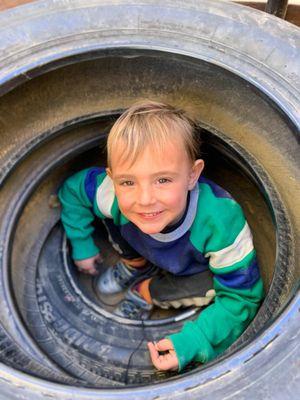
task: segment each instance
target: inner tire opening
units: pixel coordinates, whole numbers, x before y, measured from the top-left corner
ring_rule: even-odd
[[[47,143],[47,153],[51,155],[51,144],[58,152],[52,156],[53,165],[41,169],[42,173],[35,176],[36,185],[25,204],[20,205],[20,214],[14,236],[12,282],[16,298],[25,326],[45,353],[67,372],[86,382],[86,386],[107,387],[128,384],[144,384],[172,377],[174,373],[160,373],[152,369],[145,344],[149,340],[157,340],[167,333],[179,330],[183,322],[196,317],[196,313],[186,314],[186,311],[176,311],[172,320],[165,318],[158,318],[158,323],[140,325],[140,321],[124,321],[109,314],[110,310],[99,310],[99,304],[90,296],[90,304],[82,300],[82,292],[88,293],[91,287],[89,278],[83,277],[73,279],[73,285],[64,269],[63,235],[59,222],[60,209],[55,197],[56,190],[66,177],[76,171],[89,166],[105,164],[105,155],[99,152],[105,141],[105,132],[99,140],[99,131],[106,123],[102,122],[86,126],[77,129],[77,142],[74,148],[74,139],[69,132],[60,136],[61,143]],[[275,236],[275,228],[263,183],[256,173],[252,162],[248,165],[247,155],[237,145],[235,149],[225,141],[221,133],[199,127],[204,141],[202,154],[207,164],[205,175],[229,191],[242,204],[258,246],[258,256],[264,255],[261,266],[266,289],[268,289],[274,272]],[[24,243],[27,239],[29,233],[35,237],[24,251]],[[20,285],[20,267],[26,280]],[[192,365],[188,369],[202,369],[207,367]],[[32,230],[32,221],[35,216],[35,231]],[[21,247],[23,251],[22,261],[19,257]],[[263,233],[259,228],[264,225]],[[254,336],[252,332],[247,340]]]

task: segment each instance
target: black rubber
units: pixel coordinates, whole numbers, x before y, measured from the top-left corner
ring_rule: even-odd
[[[24,322],[39,347],[58,365],[71,375],[84,381],[86,385],[101,387],[122,385],[131,383],[138,384],[159,380],[175,374],[156,373],[151,364],[146,344],[148,340],[157,340],[168,333],[177,331],[183,325],[178,315],[176,321],[145,322],[143,327],[140,321],[134,322],[124,320],[100,309],[95,302],[85,300],[84,293],[80,293],[80,277],[76,273],[69,257],[65,260],[63,237],[63,232],[59,224],[59,208],[50,209],[46,219],[43,210],[45,200],[38,186],[35,194],[30,200],[30,205],[23,219],[27,221],[34,221],[34,229],[27,245],[22,248],[22,257],[18,262],[18,270],[24,277],[23,291],[18,293],[20,308]],[[58,137],[54,146],[47,144],[48,157],[42,161],[41,169],[45,174],[53,162],[57,165],[57,169],[51,179],[53,186],[61,173],[60,158],[71,152],[75,154],[73,139],[69,134]],[[77,136],[76,148],[87,147],[89,137],[96,131],[84,129]],[[28,171],[28,176],[23,178],[25,187],[28,181],[39,183],[39,171]],[[22,230],[22,224],[17,233],[19,243],[28,238],[27,232]],[[94,141],[99,142],[98,131]],[[195,318],[196,314],[191,312],[191,316]],[[64,136],[69,136],[68,142]]]
[[[0,14],[1,38],[0,74],[1,168],[0,236],[1,258],[0,303],[3,344],[0,387],[0,399],[15,398],[42,399],[50,396],[62,398],[168,398],[176,394],[176,398],[266,398],[298,398],[300,393],[299,358],[299,214],[297,208],[299,161],[298,135],[299,131],[299,55],[296,44],[300,32],[294,27],[273,17],[237,5],[211,1],[151,1],[147,3],[121,1],[110,4],[95,0],[75,1],[41,1]],[[134,340],[124,358],[118,349],[92,369],[93,353],[54,329],[48,304],[53,294],[42,276],[58,278],[58,274],[42,267],[42,250],[46,240],[60,239],[56,226],[59,215],[53,195],[64,178],[74,171],[97,160],[97,133],[106,131],[114,116],[140,96],[155,98],[186,108],[199,118],[208,148],[208,171],[241,201],[254,232],[261,261],[264,281],[269,292],[262,309],[239,341],[221,358],[208,366],[144,387],[109,389],[103,387],[129,383],[145,383],[161,377],[150,368],[141,334],[142,327],[120,322],[121,339],[132,333]],[[226,173],[226,161],[248,176],[253,183],[248,185],[248,180],[232,180],[232,171]],[[79,310],[66,314],[72,304],[59,318],[81,332],[83,325],[72,317]],[[54,384],[53,380],[82,386],[97,385],[103,389],[89,390]],[[244,195],[255,184],[260,201],[250,203]],[[67,306],[56,298],[54,314]],[[32,358],[33,362],[22,368],[22,357]],[[145,366],[145,374],[134,374],[141,364]],[[20,353],[5,352],[8,343]],[[87,150],[83,154],[79,142],[84,138]],[[35,291],[36,278],[41,280],[40,292]],[[118,323],[110,321],[104,329],[111,329]],[[75,303],[82,311],[85,307],[76,297]],[[97,312],[96,320],[110,320]],[[64,288],[53,281],[58,293]],[[131,372],[127,369],[125,359],[130,362]],[[41,300],[46,289],[48,300]],[[41,263],[28,261],[37,257]],[[270,218],[268,206],[273,219],[274,229]]]

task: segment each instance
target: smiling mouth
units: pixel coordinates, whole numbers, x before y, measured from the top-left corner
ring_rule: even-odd
[[[139,213],[139,215],[143,217],[145,219],[151,219],[156,217],[162,213],[164,211],[157,211],[159,212],[143,213]]]

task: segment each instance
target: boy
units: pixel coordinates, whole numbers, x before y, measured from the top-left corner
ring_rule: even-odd
[[[148,346],[153,364],[160,370],[180,370],[192,360],[204,363],[214,358],[232,344],[241,334],[254,317],[263,297],[263,287],[258,268],[250,230],[240,207],[228,193],[212,182],[200,176],[205,163],[196,157],[199,150],[193,123],[184,112],[162,103],[147,101],[135,104],[122,114],[111,129],[107,142],[108,169],[92,168],[79,172],[67,180],[59,192],[62,209],[62,221],[73,248],[73,257],[79,270],[92,275],[97,273],[96,263],[102,262],[101,256],[92,239],[92,225],[95,215],[103,219],[111,238],[122,257],[117,264],[108,268],[97,280],[97,290],[105,294],[113,294],[128,288],[124,300],[117,306],[115,313],[126,318],[147,318],[154,304],[163,307],[197,304],[201,306],[210,304],[195,321],[186,323],[181,331]]]

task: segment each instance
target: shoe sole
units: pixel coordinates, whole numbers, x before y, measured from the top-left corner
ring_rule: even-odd
[[[202,307],[207,305],[212,302],[215,296],[215,291],[216,290],[212,289],[206,293],[205,297],[192,297],[180,299],[171,300],[167,301],[162,301],[162,302],[155,299],[153,299],[153,304],[161,308],[166,309],[173,308],[177,309],[181,307],[186,307],[193,306]]]

